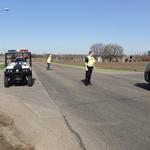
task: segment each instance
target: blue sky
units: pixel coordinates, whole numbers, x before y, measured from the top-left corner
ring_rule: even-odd
[[[4,12],[0,14],[0,50],[14,49],[21,48],[26,48],[30,49],[34,52],[41,53],[45,53],[49,52],[56,53],[86,53],[89,49],[92,44],[101,42],[106,43],[116,43],[121,45],[125,48],[125,53],[130,54],[138,53],[143,52],[150,50],[150,0],[0,0],[0,9],[6,8],[6,7],[10,8],[10,12]]]

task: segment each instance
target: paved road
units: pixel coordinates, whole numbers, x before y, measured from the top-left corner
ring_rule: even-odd
[[[80,145],[83,150],[150,150],[150,88],[147,83],[144,82],[142,73],[131,73],[95,72],[93,75],[93,85],[88,87],[84,86],[81,81],[84,76],[84,71],[80,69],[66,67],[59,65],[54,65],[51,71],[45,71],[45,64],[38,63],[34,65],[34,69],[39,79],[47,91],[49,95],[60,109],[64,116],[64,118],[69,129],[76,137]]]
[[[8,88],[4,88],[3,82],[3,74],[4,73],[0,72],[0,113],[5,114],[13,120],[15,124],[15,132],[17,129],[17,134],[11,132],[6,128],[0,128],[0,134],[4,135],[7,142],[13,146],[18,147],[17,137],[22,143],[24,141],[34,146],[36,150],[79,150],[81,149],[77,141],[75,136],[69,131],[64,120],[64,118],[59,109],[54,102],[49,96],[44,87],[43,87],[34,71],[33,76],[36,80],[33,87],[23,86],[25,85],[16,86],[12,86]],[[12,132],[13,127],[9,126]],[[0,123],[4,123],[0,119]],[[19,144],[19,148],[20,146],[22,144]],[[12,150],[11,148],[8,149]],[[19,130],[19,135],[18,133]],[[1,145],[1,140],[0,143]]]

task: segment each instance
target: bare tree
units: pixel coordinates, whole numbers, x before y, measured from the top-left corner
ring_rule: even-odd
[[[96,56],[97,57],[98,57],[102,55],[105,48],[105,44],[101,43],[95,43],[97,44],[93,44],[90,49],[93,51],[94,51],[94,52]]]
[[[109,58],[110,59],[110,63],[111,62],[113,58],[122,57],[123,55],[124,50],[122,46],[115,44],[109,44],[107,45],[106,45],[104,50],[103,53],[103,57]]]
[[[104,61],[105,59],[109,59],[110,61],[111,62],[113,58],[121,57],[123,56],[123,52],[124,50],[122,46],[115,44],[108,44],[106,45],[102,43],[95,43],[97,44],[93,44],[90,49],[95,52],[96,57],[101,57],[103,60]]]

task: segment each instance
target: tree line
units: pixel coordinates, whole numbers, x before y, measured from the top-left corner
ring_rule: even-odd
[[[94,51],[96,57],[101,57],[104,62],[105,59],[109,59],[110,61],[110,63],[113,59],[117,59],[119,56],[120,58],[123,57],[124,53],[124,48],[121,46],[117,44],[110,44],[96,43],[97,44],[93,44],[90,48],[93,52]]]

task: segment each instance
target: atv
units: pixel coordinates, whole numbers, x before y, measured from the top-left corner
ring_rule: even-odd
[[[5,53],[5,60],[4,77],[4,85],[5,87],[9,87],[11,85],[16,84],[14,85],[21,83],[27,83],[28,86],[32,86],[33,83],[32,78],[32,66],[31,53],[27,51],[18,51],[20,52],[13,50],[9,50],[8,53]]]

